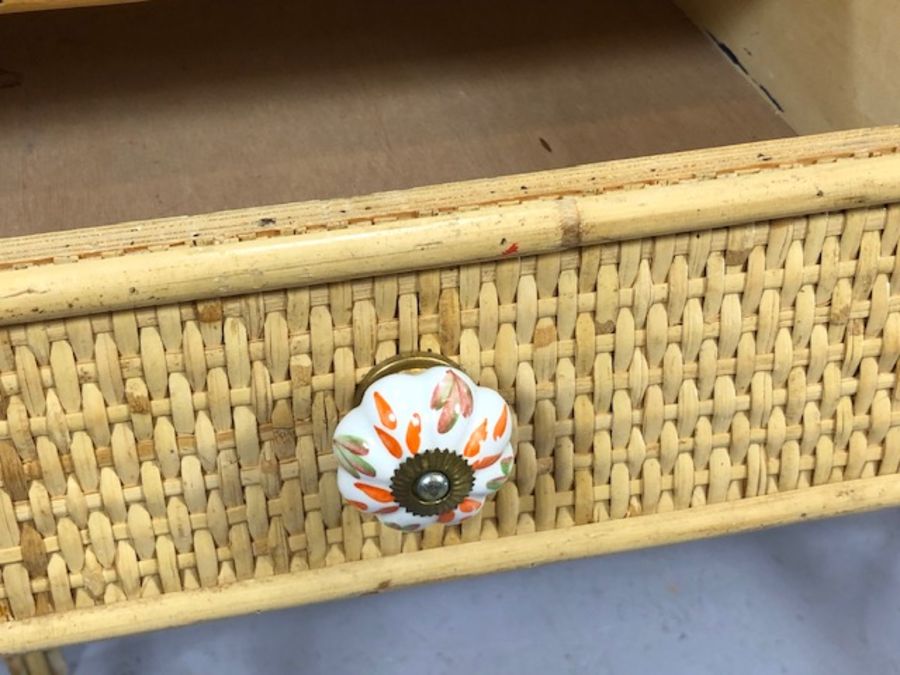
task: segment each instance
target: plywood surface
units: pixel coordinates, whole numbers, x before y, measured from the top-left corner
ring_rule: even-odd
[[[718,41],[726,45],[740,64],[759,85],[766,88],[782,108],[786,119],[799,133],[812,133],[900,122],[900,79],[897,75],[900,64],[900,3],[896,0],[766,0],[750,2],[743,0],[678,0],[678,4]]]
[[[709,41],[668,3],[645,0],[632,2],[500,3],[423,3],[410,0],[324,3],[158,0],[152,3],[0,17],[0,234],[6,236],[173,215],[362,193],[790,135],[790,129]]]

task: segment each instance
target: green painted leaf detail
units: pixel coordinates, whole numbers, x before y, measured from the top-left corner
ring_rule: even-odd
[[[492,492],[498,490],[507,482],[508,478],[507,476],[499,476],[489,481],[486,485],[487,489]]]
[[[363,456],[369,454],[369,449],[365,440],[359,437],[345,434],[334,437],[334,444],[341,447],[348,452],[359,456]]]
[[[374,467],[361,457],[369,452],[364,440],[354,436],[339,436],[334,439],[333,451],[337,460],[342,467],[355,478],[360,478],[360,474],[370,477],[375,477],[376,473]]]
[[[502,460],[500,464],[503,475],[508,477],[513,463],[513,457],[507,457]]]

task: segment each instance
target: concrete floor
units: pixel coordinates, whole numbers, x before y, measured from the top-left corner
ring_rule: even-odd
[[[73,675],[102,675],[290,673],[298,675],[512,673],[518,674],[585,673],[797,674],[900,673],[900,524],[897,511],[882,512],[750,534],[554,565],[537,569],[446,583],[70,648],[64,651]]]

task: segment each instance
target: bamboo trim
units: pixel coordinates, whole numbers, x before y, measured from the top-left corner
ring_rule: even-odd
[[[10,675],[65,675],[69,672],[63,655],[57,649],[48,651],[37,651],[11,656],[5,660]]]
[[[533,202],[507,207],[492,207],[454,214],[207,247],[188,247],[133,256],[112,257],[0,272],[0,325],[286,288],[292,288],[369,276],[495,260],[510,252],[523,256],[627,239],[700,230],[774,218],[900,201],[900,155],[888,155],[739,175],[597,195]]]
[[[39,650],[199,622],[364,594],[471,575],[510,570],[566,560],[704,538],[900,505],[900,477],[893,475],[832,484],[655,515],[618,520],[423,551],[236,583],[225,589],[187,591],[78,611],[75,621],[67,612],[4,623],[0,629],[0,653],[8,654]]]
[[[310,226],[339,227],[358,222],[377,222],[383,220],[551,197],[559,194],[598,193],[676,182],[733,173],[777,170],[780,166],[810,164],[842,158],[895,153],[900,145],[900,126],[886,126],[775,140],[603,162],[581,166],[392,191],[368,195],[246,208],[193,216],[180,216],[8,238],[0,249],[0,266],[21,266],[50,263],[56,256],[75,257],[105,254],[130,255],[150,247],[217,243],[242,237],[296,234]]]
[[[0,14],[26,12],[43,10],[66,9],[107,5],[118,4],[126,4],[143,1],[144,0],[6,0],[0,4]]]

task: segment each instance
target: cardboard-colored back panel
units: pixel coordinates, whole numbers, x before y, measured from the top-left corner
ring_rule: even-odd
[[[749,76],[768,92],[783,110],[785,117],[795,130],[803,134],[900,123],[900,79],[897,75],[900,64],[900,2],[890,0],[678,0],[678,4],[701,26],[727,47]]]

